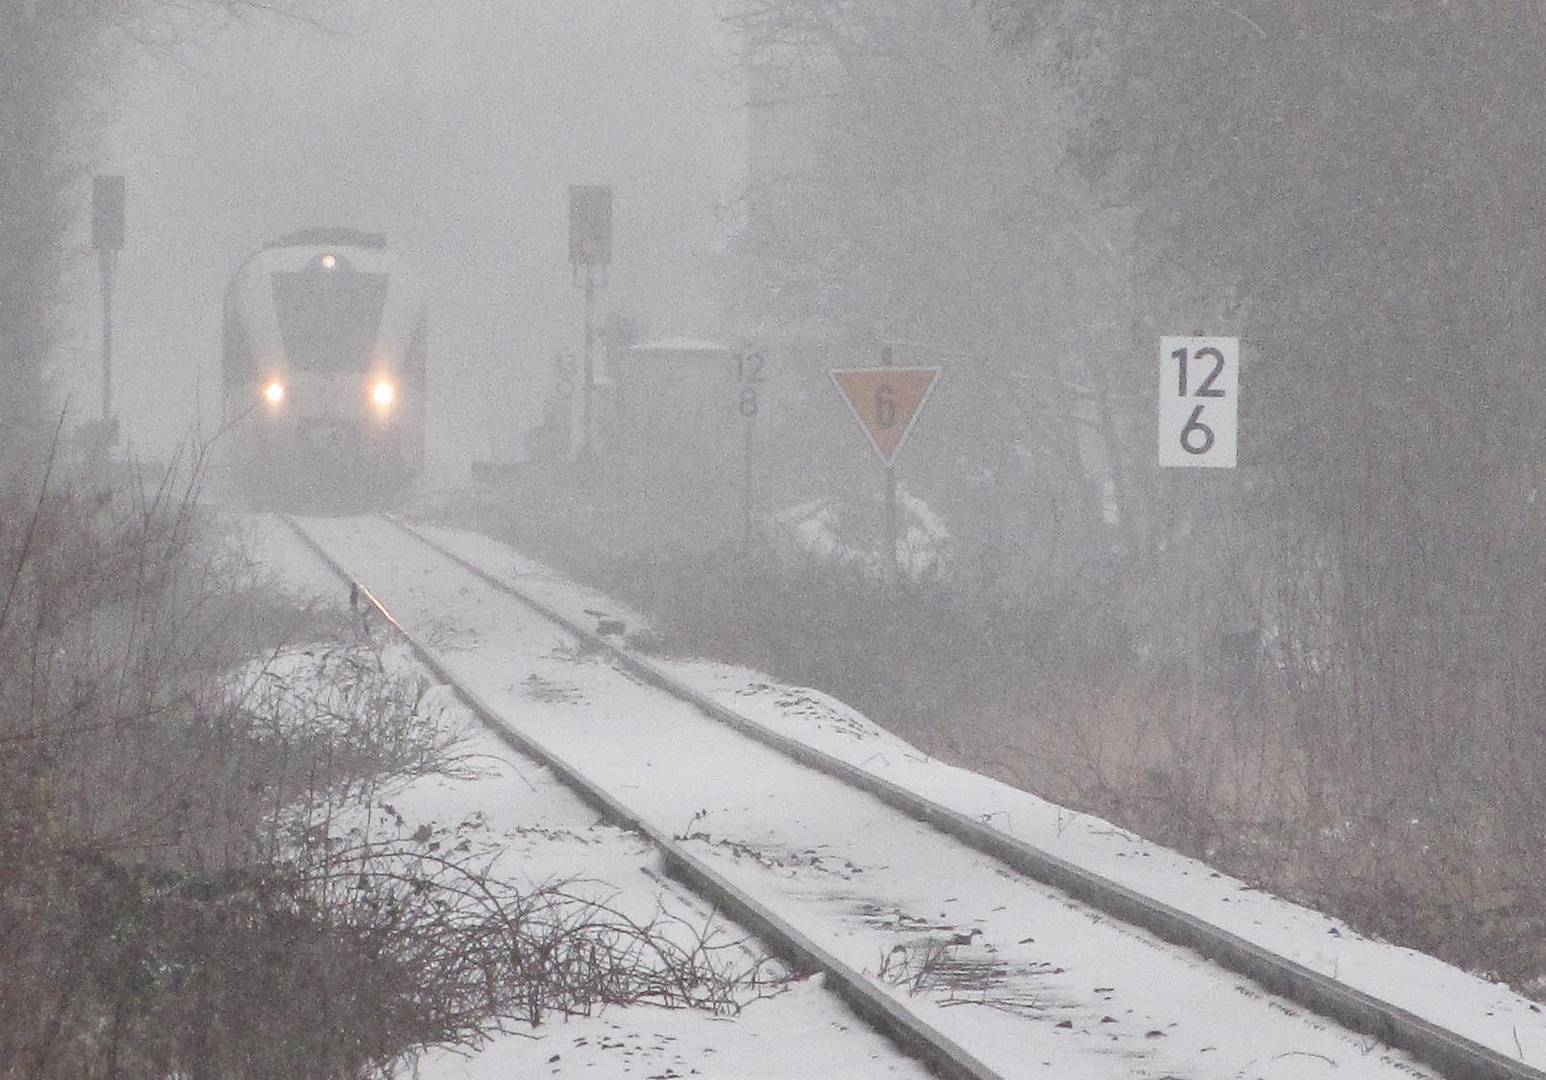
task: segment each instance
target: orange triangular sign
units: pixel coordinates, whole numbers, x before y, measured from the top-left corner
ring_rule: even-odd
[[[940,373],[939,368],[868,368],[830,371],[832,378],[877,452],[886,464],[890,465],[916,420]]]

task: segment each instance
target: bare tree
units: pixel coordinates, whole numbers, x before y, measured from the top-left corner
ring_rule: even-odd
[[[48,367],[61,338],[60,307],[67,287],[65,278],[79,256],[80,226],[88,197],[84,183],[97,152],[97,137],[112,115],[108,101],[129,49],[166,47],[191,39],[212,19],[255,16],[289,18],[324,26],[320,10],[308,0],[199,0],[189,4],[160,0],[22,0],[0,6],[0,186],[0,377],[6,392],[0,399],[0,461],[15,465],[22,449],[34,450],[26,464],[35,467],[54,411],[48,399]]]

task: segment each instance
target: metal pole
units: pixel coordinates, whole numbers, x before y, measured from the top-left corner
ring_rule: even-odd
[[[102,407],[101,426],[98,442],[105,462],[107,449],[114,441],[112,402],[112,298],[117,252],[123,247],[124,231],[124,180],[122,176],[98,175],[93,181],[92,204],[92,245],[98,251],[102,294]]]
[[[744,444],[743,498],[743,546],[749,550],[752,543],[753,495],[753,419],[749,416],[745,421]]]
[[[887,542],[896,580],[901,581],[903,571],[901,554],[898,548],[896,482],[894,466],[887,465],[886,470],[886,498]]]
[[[593,451],[592,400],[594,377],[593,344],[594,340],[594,297],[595,291],[594,266],[588,261],[585,265],[584,300],[585,309],[584,344],[584,378],[582,412],[582,435],[581,462],[588,467],[591,463]]]
[[[885,469],[885,496],[886,540],[889,560],[892,566],[894,580],[898,583],[902,580],[903,572],[902,561],[898,546],[897,497],[895,469],[893,465],[888,462]],[[880,359],[880,367],[892,367],[893,352],[890,345],[886,345],[881,348]]]
[[[103,248],[99,254],[103,309],[102,320],[102,378],[101,393],[103,430],[102,437],[105,445],[109,437],[108,430],[112,415],[111,389],[112,375],[112,298],[114,274],[115,252]]]

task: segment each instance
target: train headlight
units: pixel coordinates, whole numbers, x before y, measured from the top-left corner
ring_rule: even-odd
[[[277,380],[272,380],[265,385],[262,391],[264,399],[272,406],[279,406],[283,401],[286,394],[285,384]]]
[[[385,410],[389,408],[394,404],[396,396],[396,387],[390,380],[382,379],[374,383],[371,389],[371,400],[378,409]]]
[[[321,259],[321,266],[326,270],[332,270],[336,267],[337,259],[334,254],[329,253],[323,255]]]

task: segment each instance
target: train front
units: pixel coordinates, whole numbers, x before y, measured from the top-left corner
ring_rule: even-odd
[[[225,302],[224,381],[226,423],[231,426],[237,469],[250,493],[264,501],[348,498],[376,499],[399,489],[422,471],[427,330],[423,289],[381,236],[345,230],[315,230],[294,234],[252,256],[232,280]]]

